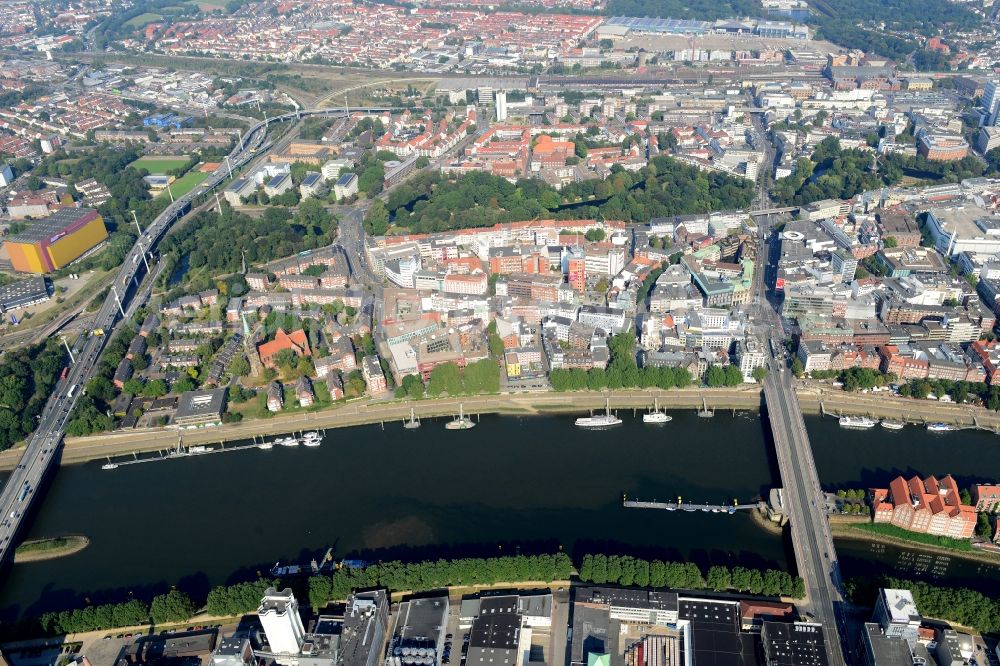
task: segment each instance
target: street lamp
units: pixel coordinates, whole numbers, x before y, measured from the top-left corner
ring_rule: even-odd
[[[117,290],[114,285],[111,285],[111,289],[115,298],[121,314],[124,319],[125,317],[125,313],[119,296]]]
[[[75,363],[75,358],[73,352],[69,346],[65,336],[60,335],[60,337],[63,342],[68,354],[70,355],[71,363]]]

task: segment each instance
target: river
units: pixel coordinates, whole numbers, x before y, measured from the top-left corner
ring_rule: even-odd
[[[156,594],[174,585],[201,597],[211,586],[255,576],[277,562],[306,561],[333,546],[336,556],[421,558],[435,556],[565,550],[578,555],[589,551],[620,552],[699,562],[790,568],[790,544],[757,528],[747,515],[671,512],[622,508],[621,497],[718,503],[750,500],[779,482],[769,437],[756,413],[719,413],[709,422],[686,410],[665,426],[648,426],[624,413],[625,425],[610,431],[579,431],[568,417],[484,417],[475,431],[445,431],[442,421],[426,421],[418,431],[405,431],[399,423],[329,431],[321,448],[254,450],[148,463],[104,471],[97,462],[60,468],[28,536],[36,537],[84,533],[92,542],[86,550],[63,559],[13,566],[0,591],[0,612],[5,620],[50,609]],[[883,484],[898,473],[954,474],[962,486],[1000,468],[1000,441],[990,434],[965,432],[934,436],[914,427],[900,433],[844,431],[832,419],[807,418],[822,481],[831,489]],[[840,542],[838,548],[847,576],[879,570],[925,575],[1000,593],[1000,569],[858,542]]]

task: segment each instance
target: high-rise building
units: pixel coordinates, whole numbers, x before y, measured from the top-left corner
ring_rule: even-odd
[[[908,590],[884,588],[880,590],[875,609],[874,618],[881,626],[885,636],[901,638],[907,641],[912,649],[918,639],[918,632],[922,619],[917,609],[912,593]]]
[[[982,104],[986,112],[986,119],[985,124],[990,125],[997,125],[998,110],[1000,110],[1000,81],[996,80],[992,80],[985,83]]]
[[[498,91],[495,93],[496,113],[497,122],[502,122],[506,120],[508,114],[506,93],[503,91]]]
[[[296,655],[301,651],[304,639],[305,632],[299,612],[297,602],[291,589],[287,588],[279,592],[274,588],[268,588],[258,610],[258,615],[267,638],[270,653],[277,655]]]

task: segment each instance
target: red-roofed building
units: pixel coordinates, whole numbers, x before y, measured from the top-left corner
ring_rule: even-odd
[[[287,334],[281,327],[276,332],[274,340],[258,346],[258,353],[262,364],[267,367],[277,367],[274,358],[279,352],[285,349],[290,349],[297,357],[312,356],[305,330],[299,329]]]
[[[972,494],[973,504],[978,512],[994,512],[1000,505],[1000,486],[994,485],[976,484],[972,490]]]
[[[957,484],[949,474],[939,480],[933,476],[922,479],[916,476],[908,480],[901,476],[895,478],[890,484],[888,489],[873,489],[874,523],[889,523],[911,531],[959,539],[968,539],[973,535],[977,522],[976,507],[962,504]]]

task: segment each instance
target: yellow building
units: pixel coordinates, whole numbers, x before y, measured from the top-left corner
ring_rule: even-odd
[[[20,272],[41,274],[56,270],[72,262],[106,240],[108,236],[103,219],[96,210],[87,208],[62,208],[49,216],[32,224],[25,231],[10,238],[4,243],[14,269]]]

